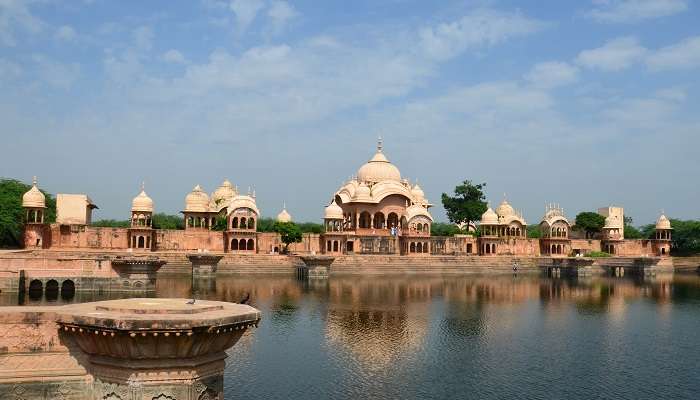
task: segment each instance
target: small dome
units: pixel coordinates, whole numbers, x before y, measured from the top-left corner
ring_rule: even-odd
[[[342,219],[344,218],[342,209],[337,203],[336,204],[335,199],[331,202],[331,204],[326,207],[324,211],[324,219]]]
[[[372,201],[370,188],[363,181],[358,187],[353,198],[353,201],[362,202],[370,202]]]
[[[488,209],[482,214],[481,219],[481,225],[497,225],[498,223],[498,216],[489,206]]]
[[[196,185],[190,193],[186,196],[185,203],[185,211],[192,212],[209,212],[209,197],[203,190],[200,185]]]
[[[45,203],[45,195],[38,189],[36,176],[33,179],[33,185],[30,190],[25,193],[22,198],[22,207],[31,208],[46,208]]]
[[[663,214],[661,214],[656,223],[656,229],[659,230],[668,230],[672,229],[670,220]]]
[[[504,199],[501,204],[497,207],[496,211],[495,211],[498,216],[503,218],[515,215],[515,211],[513,207],[509,204],[505,198]]]
[[[386,180],[401,181],[401,177],[399,169],[386,158],[382,151],[382,141],[379,139],[377,151],[371,159],[358,170],[358,180],[362,182],[378,182]]]
[[[283,205],[283,209],[277,216],[277,221],[280,222],[287,223],[285,222],[290,222],[293,220],[292,219],[291,215],[287,212],[286,208],[286,204],[284,207]]]
[[[231,183],[228,179],[225,179],[221,185],[217,188],[212,197],[212,199],[215,203],[219,203],[222,201],[228,201],[236,195],[236,191]]]
[[[235,210],[244,208],[252,210],[256,215],[260,215],[259,209],[257,207],[256,201],[254,197],[247,195],[236,195],[231,201],[228,206],[228,213],[230,214],[234,212]]]
[[[413,187],[411,191],[412,195],[414,196],[416,200],[420,201],[424,201],[425,200],[425,196],[424,192],[417,182]]]
[[[134,211],[149,212],[153,212],[154,207],[153,206],[153,201],[145,192],[144,184],[142,186],[141,191],[132,201],[132,206],[131,210]]]

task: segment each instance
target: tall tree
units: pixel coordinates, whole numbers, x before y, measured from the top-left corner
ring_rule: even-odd
[[[184,229],[184,220],[182,216],[176,215],[171,215],[163,213],[155,213],[152,218],[152,225],[154,229],[159,229],[180,230]]]
[[[32,186],[13,179],[0,179],[0,247],[20,247],[22,244],[23,226],[25,219],[25,215],[22,205],[22,197]],[[54,197],[42,190],[45,196],[46,209],[44,217],[45,224],[55,222],[56,210],[56,203]]]
[[[585,231],[587,238],[592,238],[596,233],[600,233],[605,224],[605,217],[597,213],[593,212],[581,212],[576,216],[575,221],[576,228]]]
[[[637,228],[633,224],[633,218],[625,215],[624,220],[624,235],[626,239],[643,239],[643,233]]]
[[[447,214],[449,221],[455,224],[463,224],[474,223],[478,221],[487,208],[487,204],[483,190],[487,183],[473,184],[470,180],[466,180],[454,188],[454,196],[450,196],[446,193],[442,193],[441,199]]]
[[[285,244],[284,252],[286,253],[290,244],[293,243],[298,243],[302,241],[302,232],[299,226],[293,222],[276,222],[274,225],[274,230],[280,234],[281,241]]]

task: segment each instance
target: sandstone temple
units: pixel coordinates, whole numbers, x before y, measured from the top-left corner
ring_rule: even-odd
[[[604,207],[597,212],[605,218],[605,224],[600,235],[588,237],[576,231],[560,206],[555,204],[548,205],[539,224],[540,238],[527,238],[528,225],[523,216],[504,198],[495,210],[489,207],[480,219],[480,236],[468,234],[445,237],[431,236],[432,216],[430,212],[432,205],[418,183],[411,184],[387,158],[380,138],[375,154],[354,175],[333,194],[323,213],[324,232],[320,234],[304,233],[302,242],[290,245],[289,251],[301,254],[398,254],[408,256],[454,255],[492,256],[496,255],[568,257],[603,251],[615,256],[666,256],[670,252],[672,227],[668,218],[662,214],[656,224],[656,236],[652,239],[624,239],[624,211],[622,207]],[[32,188],[23,196],[22,204],[26,212],[24,243],[27,249],[83,249],[143,252],[183,252],[202,251],[247,254],[278,254],[284,247],[278,233],[258,232],[258,223],[261,213],[257,206],[255,191],[243,194],[227,179],[210,195],[198,184],[185,197],[182,213],[184,230],[153,228],[154,203],[143,187],[131,204],[130,224],[128,228],[91,227],[91,213],[98,206],[85,194],[58,194],[56,223],[45,222],[46,200],[35,179]],[[289,222],[293,219],[285,207],[277,216],[279,222]]]

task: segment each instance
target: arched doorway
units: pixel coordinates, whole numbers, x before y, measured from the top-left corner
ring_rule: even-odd
[[[380,212],[376,212],[374,215],[374,223],[373,228],[378,229],[383,229],[385,226],[385,218],[384,214]]]
[[[389,228],[394,227],[398,227],[399,225],[399,218],[397,214],[393,212],[392,212],[388,214],[387,221],[387,227]]]

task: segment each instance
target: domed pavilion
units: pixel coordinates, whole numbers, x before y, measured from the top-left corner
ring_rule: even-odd
[[[402,254],[419,253],[429,254],[430,232],[433,219],[428,210],[432,205],[426,198],[422,188],[417,184],[411,185],[408,180],[402,177],[399,169],[389,161],[383,150],[381,137],[378,142],[376,153],[358,170],[356,175],[337,190],[324,212],[324,252],[332,253],[394,254],[400,251]]]

